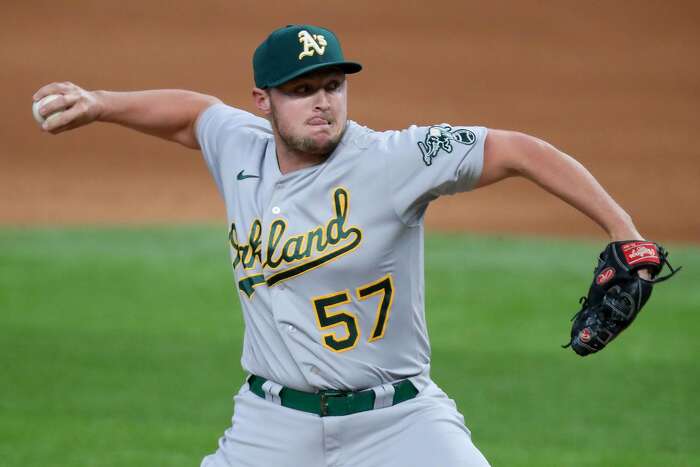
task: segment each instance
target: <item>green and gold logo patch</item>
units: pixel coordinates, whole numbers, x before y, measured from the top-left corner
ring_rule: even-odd
[[[449,125],[436,125],[429,128],[423,141],[417,143],[423,157],[423,161],[426,166],[430,166],[434,158],[438,156],[441,150],[447,153],[452,153],[453,149],[453,142],[466,145],[472,145],[476,140],[476,134],[467,128],[458,128],[454,129]]]

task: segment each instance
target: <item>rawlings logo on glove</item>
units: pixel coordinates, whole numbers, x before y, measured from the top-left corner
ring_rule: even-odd
[[[600,255],[592,283],[587,296],[581,298],[582,308],[574,315],[570,342],[563,347],[571,347],[579,355],[583,356],[600,351],[626,328],[630,325],[649,298],[654,284],[668,279],[682,268],[674,269],[667,260],[668,253],[659,245],[653,242],[641,241],[621,241],[610,243]],[[638,276],[638,271],[643,269],[649,271],[652,280],[646,280]],[[666,264],[672,272],[662,277],[657,277]]]
[[[621,246],[621,248],[625,256],[626,262],[630,266],[643,262],[647,262],[659,265],[660,263],[659,252],[656,244],[652,242],[631,242]]]
[[[601,273],[597,275],[596,282],[598,285],[602,285],[606,283],[614,277],[615,273],[615,269],[611,267],[607,267],[609,268],[604,269]]]

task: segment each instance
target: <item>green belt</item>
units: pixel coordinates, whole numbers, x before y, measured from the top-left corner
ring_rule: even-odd
[[[371,390],[352,392],[348,392],[329,390],[324,390],[314,393],[299,391],[291,388],[283,387],[279,394],[282,406],[322,416],[342,416],[374,409],[375,393]],[[403,380],[392,385],[395,390],[392,406],[404,401],[412,399],[418,394],[418,389],[408,380]],[[251,375],[248,379],[250,391],[264,399],[266,395],[262,387],[267,380],[259,376]]]

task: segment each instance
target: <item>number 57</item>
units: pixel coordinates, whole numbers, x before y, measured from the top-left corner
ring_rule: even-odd
[[[360,338],[360,330],[356,316],[348,311],[330,311],[331,309],[351,302],[350,290],[345,290],[313,298],[312,301],[318,327],[322,332],[338,326],[343,326],[345,330],[345,337],[340,338],[336,332],[328,332],[322,335],[322,343],[325,347],[334,352],[343,352],[355,348]],[[383,338],[391,311],[394,288],[391,273],[378,280],[360,287],[356,291],[357,299],[363,301],[375,295],[381,294],[381,299],[378,304],[374,325],[368,342],[372,342]]]

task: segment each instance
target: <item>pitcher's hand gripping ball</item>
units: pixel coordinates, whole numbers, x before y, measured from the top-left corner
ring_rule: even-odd
[[[649,298],[654,284],[669,278],[682,268],[673,269],[667,259],[668,254],[664,248],[654,242],[640,241],[619,241],[610,243],[599,256],[598,264],[594,272],[594,277],[587,296],[581,298],[582,307],[572,319],[571,341],[563,347],[571,346],[578,355],[583,356],[600,351],[635,320],[637,315]],[[642,279],[637,273],[644,268],[650,273],[651,280]],[[666,264],[672,272],[662,277],[656,277]]]
[[[33,102],[32,109],[33,116],[37,123],[41,125],[46,121],[54,119],[61,115],[62,111],[56,111],[45,117],[41,115],[39,111],[43,106],[60,97],[62,97],[56,94],[52,94],[46,96],[39,100]]]

